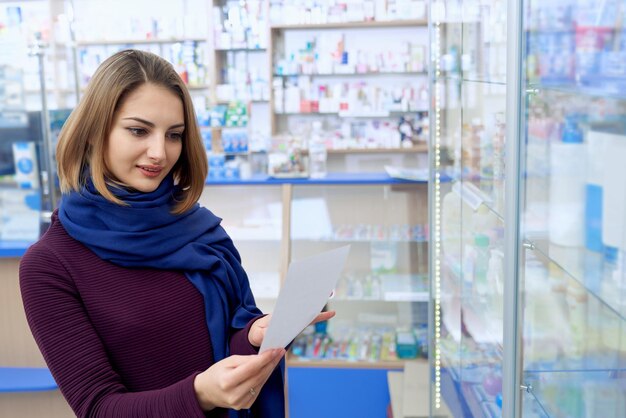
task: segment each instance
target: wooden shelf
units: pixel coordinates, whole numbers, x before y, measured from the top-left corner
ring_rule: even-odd
[[[74,94],[75,90],[71,89],[61,88],[48,88],[47,91],[48,94]],[[39,89],[23,89],[24,93],[29,95],[36,94],[41,94],[41,90]]]
[[[266,52],[268,48],[216,48],[215,51],[218,52]]]
[[[187,85],[187,89],[190,90],[204,90],[210,88],[210,86],[208,85]]]
[[[247,126],[210,126],[210,128],[217,131],[233,129],[246,129],[249,127]]]
[[[368,148],[360,149],[356,148],[342,149],[331,149],[327,150],[328,154],[344,155],[345,154],[370,154],[393,153],[401,153],[405,154],[422,153],[428,153],[428,144],[423,144],[409,148]]]
[[[364,299],[362,298],[358,299],[334,298],[328,301],[329,304],[352,304],[356,303],[358,304],[391,303],[395,304],[404,303],[424,303],[429,301],[429,295],[428,291],[415,291],[413,292],[403,292],[403,297],[401,298],[399,297],[387,299]]]
[[[385,118],[394,117],[395,114],[410,114],[422,112],[423,113],[427,113],[428,109],[423,109],[421,110],[387,110],[379,112],[359,113],[353,113],[345,111],[335,112],[275,112],[275,116],[333,116],[343,118]]]
[[[409,148],[367,148],[361,149],[357,148],[341,149],[327,149],[327,154],[332,155],[366,154],[382,154],[386,153],[399,154],[403,154],[428,153],[428,144],[423,144]],[[215,130],[234,129],[246,129],[246,127],[215,126],[210,128]],[[252,152],[269,152],[265,150],[257,151],[250,151]],[[306,155],[309,153],[306,150],[302,152]]]
[[[168,39],[132,39],[110,40],[100,40],[80,41],[75,44],[79,47],[97,46],[112,45],[140,44],[159,44],[180,43],[188,41],[199,42],[205,42],[208,40],[205,38],[170,38]]]
[[[269,99],[249,100],[251,99],[246,100],[235,99],[231,100],[215,100],[214,103],[217,104],[229,104],[233,102],[255,103],[269,103]]]
[[[195,91],[209,89],[210,87],[208,84],[206,85],[186,85],[187,89],[191,91]],[[66,90],[60,90],[61,93],[65,93],[69,94],[70,93],[74,93],[74,90],[68,90],[70,89]],[[86,90],[86,86],[82,86],[80,90],[83,94]],[[57,91],[52,91],[55,92]]]
[[[399,72],[389,72],[381,71],[379,72],[349,73],[323,73],[305,74],[301,73],[293,74],[273,74],[273,77],[277,78],[282,77],[286,78],[289,77],[296,77],[305,76],[318,78],[325,77],[331,78],[332,77],[363,77],[386,76],[427,76],[429,72],[425,71],[417,72],[413,71]]]
[[[428,24],[427,20],[423,19],[416,20],[412,19],[408,19],[406,20],[380,21],[343,22],[338,22],[318,24],[279,24],[269,26],[273,30],[300,30],[323,29],[341,29],[362,28],[366,29],[373,28],[389,28],[398,27],[398,28],[415,26],[418,27],[427,26]]]
[[[334,360],[319,360],[315,359],[309,360],[302,360],[290,354],[287,359],[287,366],[290,367],[315,368],[338,368],[361,369],[403,369],[406,361],[415,361],[428,363],[426,359],[405,359],[393,361],[356,361]]]

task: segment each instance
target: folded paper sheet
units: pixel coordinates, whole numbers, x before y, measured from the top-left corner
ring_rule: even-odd
[[[328,251],[303,259],[294,261],[290,264],[285,282],[279,294],[271,320],[259,352],[274,348],[284,348],[319,314],[328,300],[336,285],[345,264],[349,251],[350,245]]]

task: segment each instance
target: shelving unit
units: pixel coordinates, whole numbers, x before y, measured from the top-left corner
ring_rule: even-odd
[[[315,54],[313,65],[322,64],[322,59],[332,51],[315,51],[315,43],[327,36],[342,36],[340,50],[349,42],[350,34],[358,33],[362,37],[372,38],[378,33],[384,37],[387,32],[402,29],[414,31],[425,30],[427,21],[419,19],[404,20],[348,22],[341,22],[310,24],[272,24],[270,28],[269,54],[270,58],[270,84],[272,88],[270,99],[271,119],[271,134],[290,132],[289,119],[297,117],[323,117],[326,124],[335,122],[328,118],[342,118],[347,123],[363,123],[356,121],[385,121],[395,123],[392,119],[402,116],[421,114],[421,118],[428,113],[428,103],[424,104],[423,108],[415,108],[398,112],[394,109],[372,110],[350,110],[337,108],[331,111],[315,111],[318,101],[321,109],[323,98],[308,97],[310,92],[305,88],[300,88],[299,111],[290,110],[286,103],[290,80],[300,85],[305,78],[313,87],[321,80],[332,81],[347,84],[363,80],[385,80],[402,87],[402,82],[426,76],[427,72],[423,70],[416,71],[404,69],[388,70],[380,70],[354,69],[350,71],[341,70],[341,57],[335,59],[336,71],[329,68],[323,71],[311,71],[304,69],[293,71],[277,71],[279,64],[293,51],[291,60],[292,66],[297,45],[303,44],[304,40],[303,36],[316,37],[311,41],[307,41],[307,48],[314,48],[306,53],[311,55]],[[301,110],[306,101],[313,109]],[[426,53],[420,65],[427,68]],[[378,145],[382,152],[389,152],[383,148],[396,148]],[[360,153],[359,147],[350,146],[349,149]],[[405,34],[406,40],[419,39],[417,36],[409,37]],[[335,150],[333,146],[327,145],[329,153]],[[356,56],[349,57],[354,66]],[[310,122],[294,122],[301,126]],[[349,53],[344,51],[344,62]],[[421,46],[426,52],[427,44]],[[291,42],[292,37],[300,41]],[[369,45],[371,53],[376,53]],[[350,53],[355,54],[354,46]],[[306,60],[307,66],[312,63]],[[399,36],[395,41],[400,42]],[[300,54],[305,53],[301,48]],[[325,90],[329,92],[328,85]]]
[[[76,67],[78,71],[77,80],[81,93],[98,65],[109,56],[122,49],[135,48],[149,51],[157,54],[171,62],[186,83],[197,105],[205,101],[211,87],[209,72],[206,63],[209,57],[209,37],[205,27],[209,16],[205,2],[198,0],[186,0],[179,5],[173,3],[163,4],[156,8],[146,0],[129,4],[119,0],[113,0],[106,10],[102,10],[95,0],[85,0],[72,5],[71,15],[75,19],[70,27],[73,47],[75,53]],[[149,18],[145,15],[145,8],[154,9]]]
[[[285,276],[289,261],[347,244],[352,246],[345,277],[341,279],[336,296],[328,302],[338,313],[339,321],[358,321],[359,312],[379,313],[399,318],[387,326],[392,329],[400,325],[411,327],[414,321],[426,320],[421,308],[428,299],[427,269],[428,235],[424,227],[426,223],[426,183],[391,178],[385,174],[373,173],[331,173],[324,179],[279,179],[263,177],[240,181],[208,182],[202,198],[211,209],[224,216],[223,224],[240,250],[254,290],[255,279],[260,273],[265,289],[273,288],[277,292]],[[315,367],[321,363],[326,368],[401,368],[404,361],[353,361],[333,359],[290,359],[289,366]],[[373,251],[384,251],[383,247],[389,247],[397,258],[398,268],[387,271],[379,270],[370,260],[383,255],[374,256]],[[354,295],[348,293],[348,282],[354,280],[365,283],[374,275],[380,286],[379,291]],[[380,203],[355,217],[351,210],[355,205],[362,207],[375,201]],[[265,291],[262,303],[268,311],[272,311],[272,298]],[[233,197],[241,195],[243,189],[248,197],[245,202]],[[346,187],[350,188],[352,197],[348,202],[345,194]],[[312,211],[317,214],[314,222],[308,215]],[[391,216],[394,220],[380,216],[384,214]],[[402,234],[414,234],[407,238]],[[334,320],[329,324],[332,331]],[[264,249],[259,253],[260,243]]]

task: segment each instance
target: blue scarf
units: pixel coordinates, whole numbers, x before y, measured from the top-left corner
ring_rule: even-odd
[[[80,192],[73,192],[63,195],[59,211],[59,219],[69,235],[86,246],[102,259],[126,268],[151,268],[182,271],[202,295],[205,303],[205,314],[216,362],[228,356],[229,336],[236,330],[245,328],[248,322],[261,314],[255,303],[246,273],[242,267],[240,256],[226,232],[220,225],[221,219],[197,204],[185,213],[176,216],[171,213],[178,190],[171,176],[166,177],[154,192],[145,193],[109,186],[109,190],[129,206],[123,206],[110,202],[100,195],[90,179]],[[255,417],[281,417],[284,413],[284,401],[282,372],[277,369],[265,385],[253,407]],[[231,412],[231,416],[249,416],[248,411]]]

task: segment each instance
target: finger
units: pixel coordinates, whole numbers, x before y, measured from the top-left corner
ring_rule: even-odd
[[[268,328],[271,316],[271,314],[269,314],[257,320],[253,323],[249,333],[249,341],[252,345],[256,347],[260,347],[264,337],[267,328]]]
[[[285,350],[280,349],[276,350],[269,350],[260,354],[255,355],[243,356],[244,360],[232,370],[231,378],[235,384],[241,384],[256,374],[268,364],[272,364],[276,357],[281,357],[280,352]]]
[[[272,361],[265,365],[253,375],[252,375],[246,380],[240,383],[237,387],[237,399],[236,404],[244,408],[249,408],[256,399],[262,388],[275,368],[276,368],[282,358],[286,352],[283,348],[275,350],[275,357]]]
[[[264,385],[278,365],[286,352],[284,349],[279,350],[280,354],[278,354],[272,362],[263,367],[259,374],[255,376],[251,379],[250,384],[255,390],[257,394]]]
[[[335,316],[336,312],[334,311],[326,311],[328,312],[323,312],[317,315],[310,324],[311,325],[315,324],[316,323],[328,320]]]
[[[272,314],[269,314],[265,316],[254,322],[254,325],[258,324],[261,327],[266,327],[268,326],[271,319]]]

